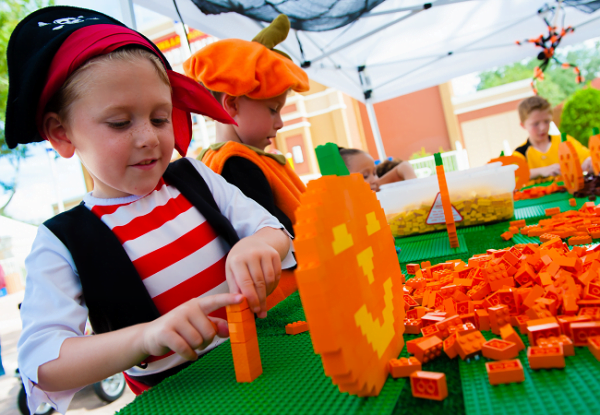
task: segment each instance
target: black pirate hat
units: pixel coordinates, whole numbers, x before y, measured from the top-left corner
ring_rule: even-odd
[[[10,38],[7,51],[9,86],[6,114],[5,135],[9,148],[15,148],[18,144],[22,144],[43,141],[36,125],[36,115],[39,99],[47,80],[49,67],[55,55],[61,46],[69,36],[78,30],[93,25],[106,24],[127,27],[122,23],[97,11],[67,6],[55,6],[40,9],[29,15],[18,24]],[[171,69],[167,61],[158,49],[148,40],[155,52],[165,64],[166,69]]]

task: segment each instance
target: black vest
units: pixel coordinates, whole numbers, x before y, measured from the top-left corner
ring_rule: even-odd
[[[95,333],[103,333],[154,320],[160,315],[134,266],[114,233],[82,203],[82,204],[43,223],[66,247],[70,252],[79,274],[84,299],[89,311],[89,318]],[[170,164],[163,177],[166,183],[177,188],[186,199],[195,206],[217,233],[232,246],[240,240],[228,219],[222,215],[207,184],[190,161],[184,158]]]

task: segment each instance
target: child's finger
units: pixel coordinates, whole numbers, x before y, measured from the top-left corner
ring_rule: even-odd
[[[213,326],[218,336],[222,338],[225,338],[230,336],[228,325],[227,321],[219,318],[209,316],[208,318]]]
[[[253,258],[253,260],[248,263],[248,268],[252,279],[254,284],[254,288],[258,296],[258,301],[260,306],[260,310],[254,312],[258,313],[262,313],[266,312],[266,307],[267,285],[263,271],[262,263],[260,258]]]
[[[250,273],[246,263],[237,263],[233,262],[231,265],[231,269],[236,283],[243,296],[247,299],[250,309],[255,313],[260,312],[260,304],[254,281]]]
[[[175,330],[187,343],[190,348],[194,350],[199,348],[208,340],[212,340],[214,334],[211,336],[210,334],[214,332],[210,323],[206,323],[209,327],[209,331],[205,337],[202,329],[199,329],[194,321],[186,321],[181,321],[176,325]]]
[[[224,293],[220,294],[208,295],[197,299],[199,305],[205,315],[207,315],[212,312],[220,308],[224,307],[228,305],[240,304],[244,297],[240,294]]]
[[[192,361],[197,359],[197,355],[195,351],[191,348],[186,340],[177,333],[175,332],[167,341],[165,345],[171,350],[186,359]]]
[[[270,257],[265,257],[261,259],[261,264],[266,286],[266,291],[267,295],[273,292],[277,285],[277,278],[274,266],[274,260]]]

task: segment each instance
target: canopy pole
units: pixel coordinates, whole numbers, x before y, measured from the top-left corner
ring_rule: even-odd
[[[132,0],[120,0],[120,4],[123,18],[123,21],[126,25],[134,30],[137,30],[137,26],[136,22],[134,9]]]
[[[370,78],[366,71],[366,66],[362,65],[357,68],[361,85],[362,85],[365,99],[365,103],[370,124],[377,150],[379,158],[382,162],[387,159],[381,136],[373,103],[371,99],[372,92]]]
[[[365,103],[369,120],[371,127],[373,135],[379,158],[381,161],[385,161],[387,159],[384,148],[374,108],[374,106],[371,99],[365,99]]]

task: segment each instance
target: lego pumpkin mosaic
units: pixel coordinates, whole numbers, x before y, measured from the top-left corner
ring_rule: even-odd
[[[297,210],[296,237],[295,243],[298,265],[296,273],[300,295],[311,334],[314,350],[321,356],[325,372],[341,391],[360,396],[374,396],[379,394],[388,376],[390,359],[398,357],[403,346],[404,319],[403,280],[390,230],[386,223],[385,215],[370,187],[359,174],[340,176],[324,176],[309,183],[306,191],[301,198],[301,207]],[[323,160],[322,152],[319,161]]]

